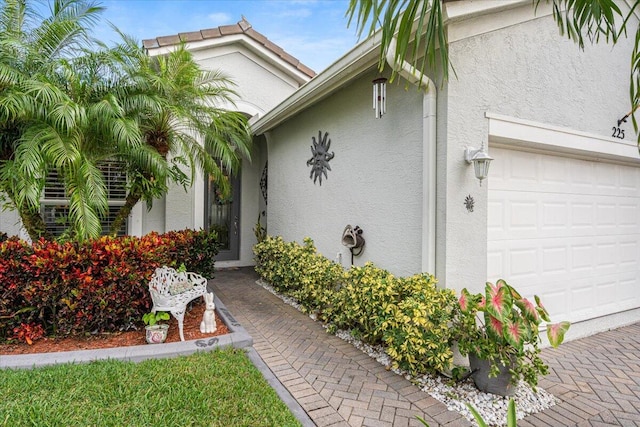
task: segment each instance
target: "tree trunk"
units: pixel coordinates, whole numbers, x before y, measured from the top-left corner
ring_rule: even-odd
[[[33,242],[43,238],[47,240],[53,240],[54,236],[46,229],[46,225],[43,218],[38,210],[34,210],[26,208],[19,208],[18,211],[25,229]]]
[[[117,236],[118,232],[124,223],[131,213],[132,209],[140,200],[142,196],[142,192],[138,190],[132,190],[127,196],[125,200],[125,204],[121,207],[116,216],[113,222],[111,223],[109,231],[109,235],[113,237]]]
[[[33,242],[43,238],[47,240],[53,240],[54,236],[49,232],[47,231],[45,222],[38,208],[31,208],[27,206],[18,206],[15,202],[15,198],[10,189],[5,188],[0,191],[4,191],[17,211],[21,219],[24,228]]]

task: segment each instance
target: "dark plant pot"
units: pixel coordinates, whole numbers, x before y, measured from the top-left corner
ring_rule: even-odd
[[[147,343],[152,344],[163,343],[167,339],[169,324],[157,324],[152,326],[145,326],[146,333],[146,337]]]
[[[491,361],[480,358],[475,354],[469,352],[469,363],[475,385],[480,391],[505,396],[511,396],[515,393],[516,385],[512,383],[512,376],[510,372],[511,366],[505,366],[500,363],[497,364],[501,372],[495,377],[489,377]]]

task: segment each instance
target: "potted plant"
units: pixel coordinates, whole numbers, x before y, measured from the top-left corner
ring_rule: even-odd
[[[454,336],[457,340],[461,353],[469,356],[471,375],[476,385],[480,390],[505,396],[513,394],[517,384],[521,379],[535,389],[538,382],[538,376],[548,374],[548,367],[539,356],[540,344],[539,327],[542,321],[549,322],[549,315],[536,295],[534,303],[523,297],[511,286],[501,279],[494,284],[487,282],[484,294],[470,294],[466,288],[462,290],[454,323]],[[571,324],[565,321],[559,323],[546,325],[549,343],[555,348],[563,341],[566,332]]]
[[[167,339],[169,324],[161,323],[158,322],[170,320],[170,314],[164,311],[158,311],[156,312],[150,312],[143,315],[142,319],[145,324],[146,338],[147,342],[151,344],[162,343]]]

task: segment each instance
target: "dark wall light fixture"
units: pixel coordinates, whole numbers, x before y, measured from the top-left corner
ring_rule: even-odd
[[[465,150],[465,159],[469,164],[473,163],[474,167],[475,176],[479,181],[481,186],[483,180],[487,178],[490,164],[490,162],[494,159],[487,154],[484,150],[484,142],[480,149],[476,149],[469,147]]]
[[[386,85],[387,79],[382,77],[372,80],[373,86],[373,108],[375,112],[375,118],[381,118],[386,112]]]

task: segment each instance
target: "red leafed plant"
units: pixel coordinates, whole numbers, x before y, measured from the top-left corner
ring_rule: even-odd
[[[522,379],[534,387],[538,384],[538,375],[548,374],[548,368],[539,356],[540,350],[539,326],[543,321],[550,322],[549,315],[537,296],[534,297],[535,302],[523,297],[502,279],[494,284],[486,282],[484,294],[471,294],[466,288],[462,290],[459,300],[459,308],[454,324],[455,336],[462,354],[473,353],[483,359],[492,361],[492,371],[497,374],[498,362],[506,366],[513,364],[512,374],[514,382]],[[554,348],[561,344],[570,325],[569,321],[546,325],[548,341]]]
[[[35,340],[42,338],[45,334],[45,332],[41,325],[32,323],[28,324],[22,323],[18,327],[14,328],[14,339],[25,342],[31,346]]]
[[[218,251],[217,234],[205,231],[183,230],[163,234],[151,233],[141,237],[128,236],[115,238],[106,236],[81,242],[69,241],[36,241],[32,245],[14,238],[0,243],[0,342],[17,339],[27,342],[37,339],[42,331],[47,336],[66,336],[119,331],[139,327],[141,315],[151,309],[151,300],[148,293],[148,283],[155,269],[163,265],[176,266],[184,263],[187,269],[212,279],[214,268],[214,258]]]

